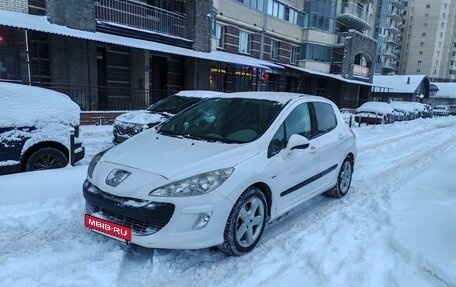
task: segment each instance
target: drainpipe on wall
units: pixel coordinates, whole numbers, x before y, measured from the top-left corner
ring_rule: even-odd
[[[267,25],[267,17],[268,1],[264,0],[266,1],[263,1],[263,16],[262,14],[263,20],[263,24],[261,33],[260,44],[260,59],[263,60],[264,58],[264,48],[265,36]],[[261,72],[258,67],[257,72],[257,90],[260,91],[261,89],[261,81],[259,78],[261,74]]]

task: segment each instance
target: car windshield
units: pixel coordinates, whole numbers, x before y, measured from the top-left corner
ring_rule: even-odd
[[[147,109],[150,111],[157,113],[163,113],[176,114],[185,109],[200,101],[202,98],[194,97],[189,97],[185,96],[173,95],[174,96],[169,96],[159,101]]]
[[[269,126],[282,108],[283,104],[274,101],[258,99],[232,98],[212,98],[201,102],[191,107],[162,125],[158,132],[165,135],[174,136],[179,136],[208,141],[218,141],[226,143],[244,143],[252,141],[259,137]]]

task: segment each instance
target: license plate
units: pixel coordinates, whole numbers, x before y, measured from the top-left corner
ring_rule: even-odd
[[[85,214],[85,226],[95,231],[97,231],[115,238],[116,239],[120,239],[128,241],[131,241],[132,233],[130,228],[120,225],[113,223],[109,221],[92,216]]]

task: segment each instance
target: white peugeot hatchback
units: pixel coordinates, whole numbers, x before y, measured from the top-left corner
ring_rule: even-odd
[[[86,205],[85,225],[95,231],[122,241],[152,248],[193,249],[217,246],[223,251],[231,255],[240,255],[253,249],[259,241],[267,223],[314,196],[324,193],[336,197],[343,197],[349,190],[356,156],[355,137],[344,121],[336,105],[329,100],[319,97],[287,93],[267,92],[245,92],[230,94],[204,100],[170,119],[159,127],[142,133],[128,141],[94,157],[88,168],[88,174],[83,189]]]

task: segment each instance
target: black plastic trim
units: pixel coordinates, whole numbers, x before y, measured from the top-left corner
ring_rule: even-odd
[[[334,170],[339,166],[336,164],[328,169],[305,180],[302,182],[280,193],[281,198],[282,197],[291,193],[311,183],[328,174]]]
[[[109,194],[100,190],[100,189],[86,180],[83,185],[83,195],[87,203],[98,208],[109,210],[109,211],[138,221],[151,222],[160,225],[166,225],[173,215],[175,208],[174,204],[148,201],[144,200],[140,200],[135,198],[121,197]],[[135,206],[124,204],[128,201],[132,201],[136,202],[138,206]]]

